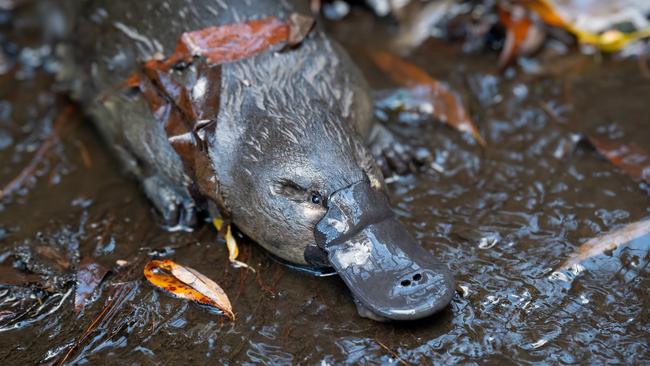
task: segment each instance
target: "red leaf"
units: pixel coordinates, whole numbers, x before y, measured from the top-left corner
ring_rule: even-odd
[[[460,131],[471,133],[474,139],[483,147],[487,144],[480,134],[477,128],[465,109],[459,96],[446,85],[432,78],[428,73],[416,66],[388,52],[377,52],[371,54],[372,59],[380,69],[393,79],[393,81],[408,88],[408,92],[414,95],[418,99],[424,99],[429,101],[433,107],[432,114],[434,117],[450,125]]]
[[[236,61],[251,56],[288,39],[289,33],[289,28],[288,24],[274,17],[270,17],[259,20],[254,20],[249,22],[210,27],[195,31],[183,33],[174,52],[181,55],[184,59],[188,56],[204,56],[212,64],[219,64]]]
[[[268,50],[275,46],[283,45],[292,47],[302,42],[313,26],[314,22],[313,18],[295,13],[292,13],[287,20],[281,20],[275,17],[271,17],[239,23],[208,27],[198,30],[183,33],[178,40],[174,53],[163,61],[149,61],[162,63],[165,70],[180,62],[191,62],[194,56],[203,56],[211,66],[232,62],[247,58]]]

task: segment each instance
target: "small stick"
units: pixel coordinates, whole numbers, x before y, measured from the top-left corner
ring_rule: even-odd
[[[392,355],[400,364],[408,366],[412,366],[407,362],[405,361],[395,352],[381,342],[379,340],[375,339],[375,342]]]

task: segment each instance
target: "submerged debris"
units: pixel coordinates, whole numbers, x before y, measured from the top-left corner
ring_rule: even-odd
[[[649,219],[626,225],[621,228],[589,240],[583,244],[566,260],[555,270],[552,276],[561,277],[561,272],[573,270],[576,272],[581,272],[576,267],[586,260],[616,249],[646,235],[650,234],[650,219]],[[648,240],[650,243],[650,236]]]
[[[81,263],[76,273],[76,280],[74,305],[75,313],[79,314],[88,304],[91,297],[105,276],[108,271],[101,265],[90,258],[86,258]]]
[[[71,105],[67,105],[53,123],[52,131],[50,133],[37,150],[29,164],[24,168],[20,172],[16,177],[0,189],[0,199],[13,193],[23,187],[27,181],[34,177],[39,166],[54,146],[64,125],[68,123],[75,111],[75,107]]]
[[[465,108],[459,96],[446,85],[434,79],[423,70],[399,57],[387,52],[376,52],[371,55],[376,65],[395,82],[406,88],[398,92],[409,94],[409,98],[421,105],[427,105],[428,108],[418,108],[421,112],[425,112],[460,131],[470,133],[481,146],[485,147],[486,143]]]
[[[634,179],[644,181],[650,185],[650,153],[634,143],[622,143],[607,139],[603,137],[588,136],[587,139],[596,149],[600,153],[609,161]]]

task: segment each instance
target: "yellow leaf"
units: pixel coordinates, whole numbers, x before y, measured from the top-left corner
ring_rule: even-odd
[[[231,262],[235,262],[238,256],[239,252],[236,240],[232,234],[231,227],[232,226],[228,225],[226,230],[226,234],[225,237],[226,243],[229,253],[229,259]]]
[[[229,254],[229,261],[237,268],[247,268],[254,272],[256,271],[247,264],[238,260],[239,251],[237,243],[232,233],[231,225],[227,223],[225,236],[226,244]],[[223,227],[224,223],[223,219],[219,218],[213,218],[213,224],[220,232]]]
[[[553,3],[548,0],[522,0],[523,5],[536,12],[545,23],[554,26],[561,27],[575,35],[580,43],[593,45],[604,52],[613,53],[621,50],[631,42],[650,37],[650,28],[646,28],[632,33],[624,33],[618,30],[611,29],[599,34],[579,29],[561,16]]]

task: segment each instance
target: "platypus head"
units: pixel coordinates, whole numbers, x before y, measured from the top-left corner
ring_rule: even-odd
[[[322,40],[307,42],[294,51],[278,55],[267,54],[223,68],[223,85],[220,114],[215,139],[210,145],[210,154],[217,173],[221,194],[234,222],[238,228],[277,257],[296,265],[333,268],[351,290],[361,315],[376,319],[408,320],[425,317],[447,306],[453,294],[453,278],[446,266],[418,244],[406,226],[397,219],[389,203],[383,178],[357,130],[372,118],[371,104],[358,69],[336,47]],[[240,80],[256,80],[248,84]]]
[[[321,103],[313,101],[308,109],[293,114],[290,107],[280,116],[264,110],[249,111],[248,116],[254,120],[242,134],[244,138],[237,148],[238,163],[233,168],[223,189],[233,220],[242,231],[275,255],[293,264],[334,268],[354,295],[360,314],[375,319],[417,319],[434,313],[449,304],[453,291],[453,279],[448,269],[417,243],[407,228],[396,217],[388,201],[382,176],[354,128]]]

